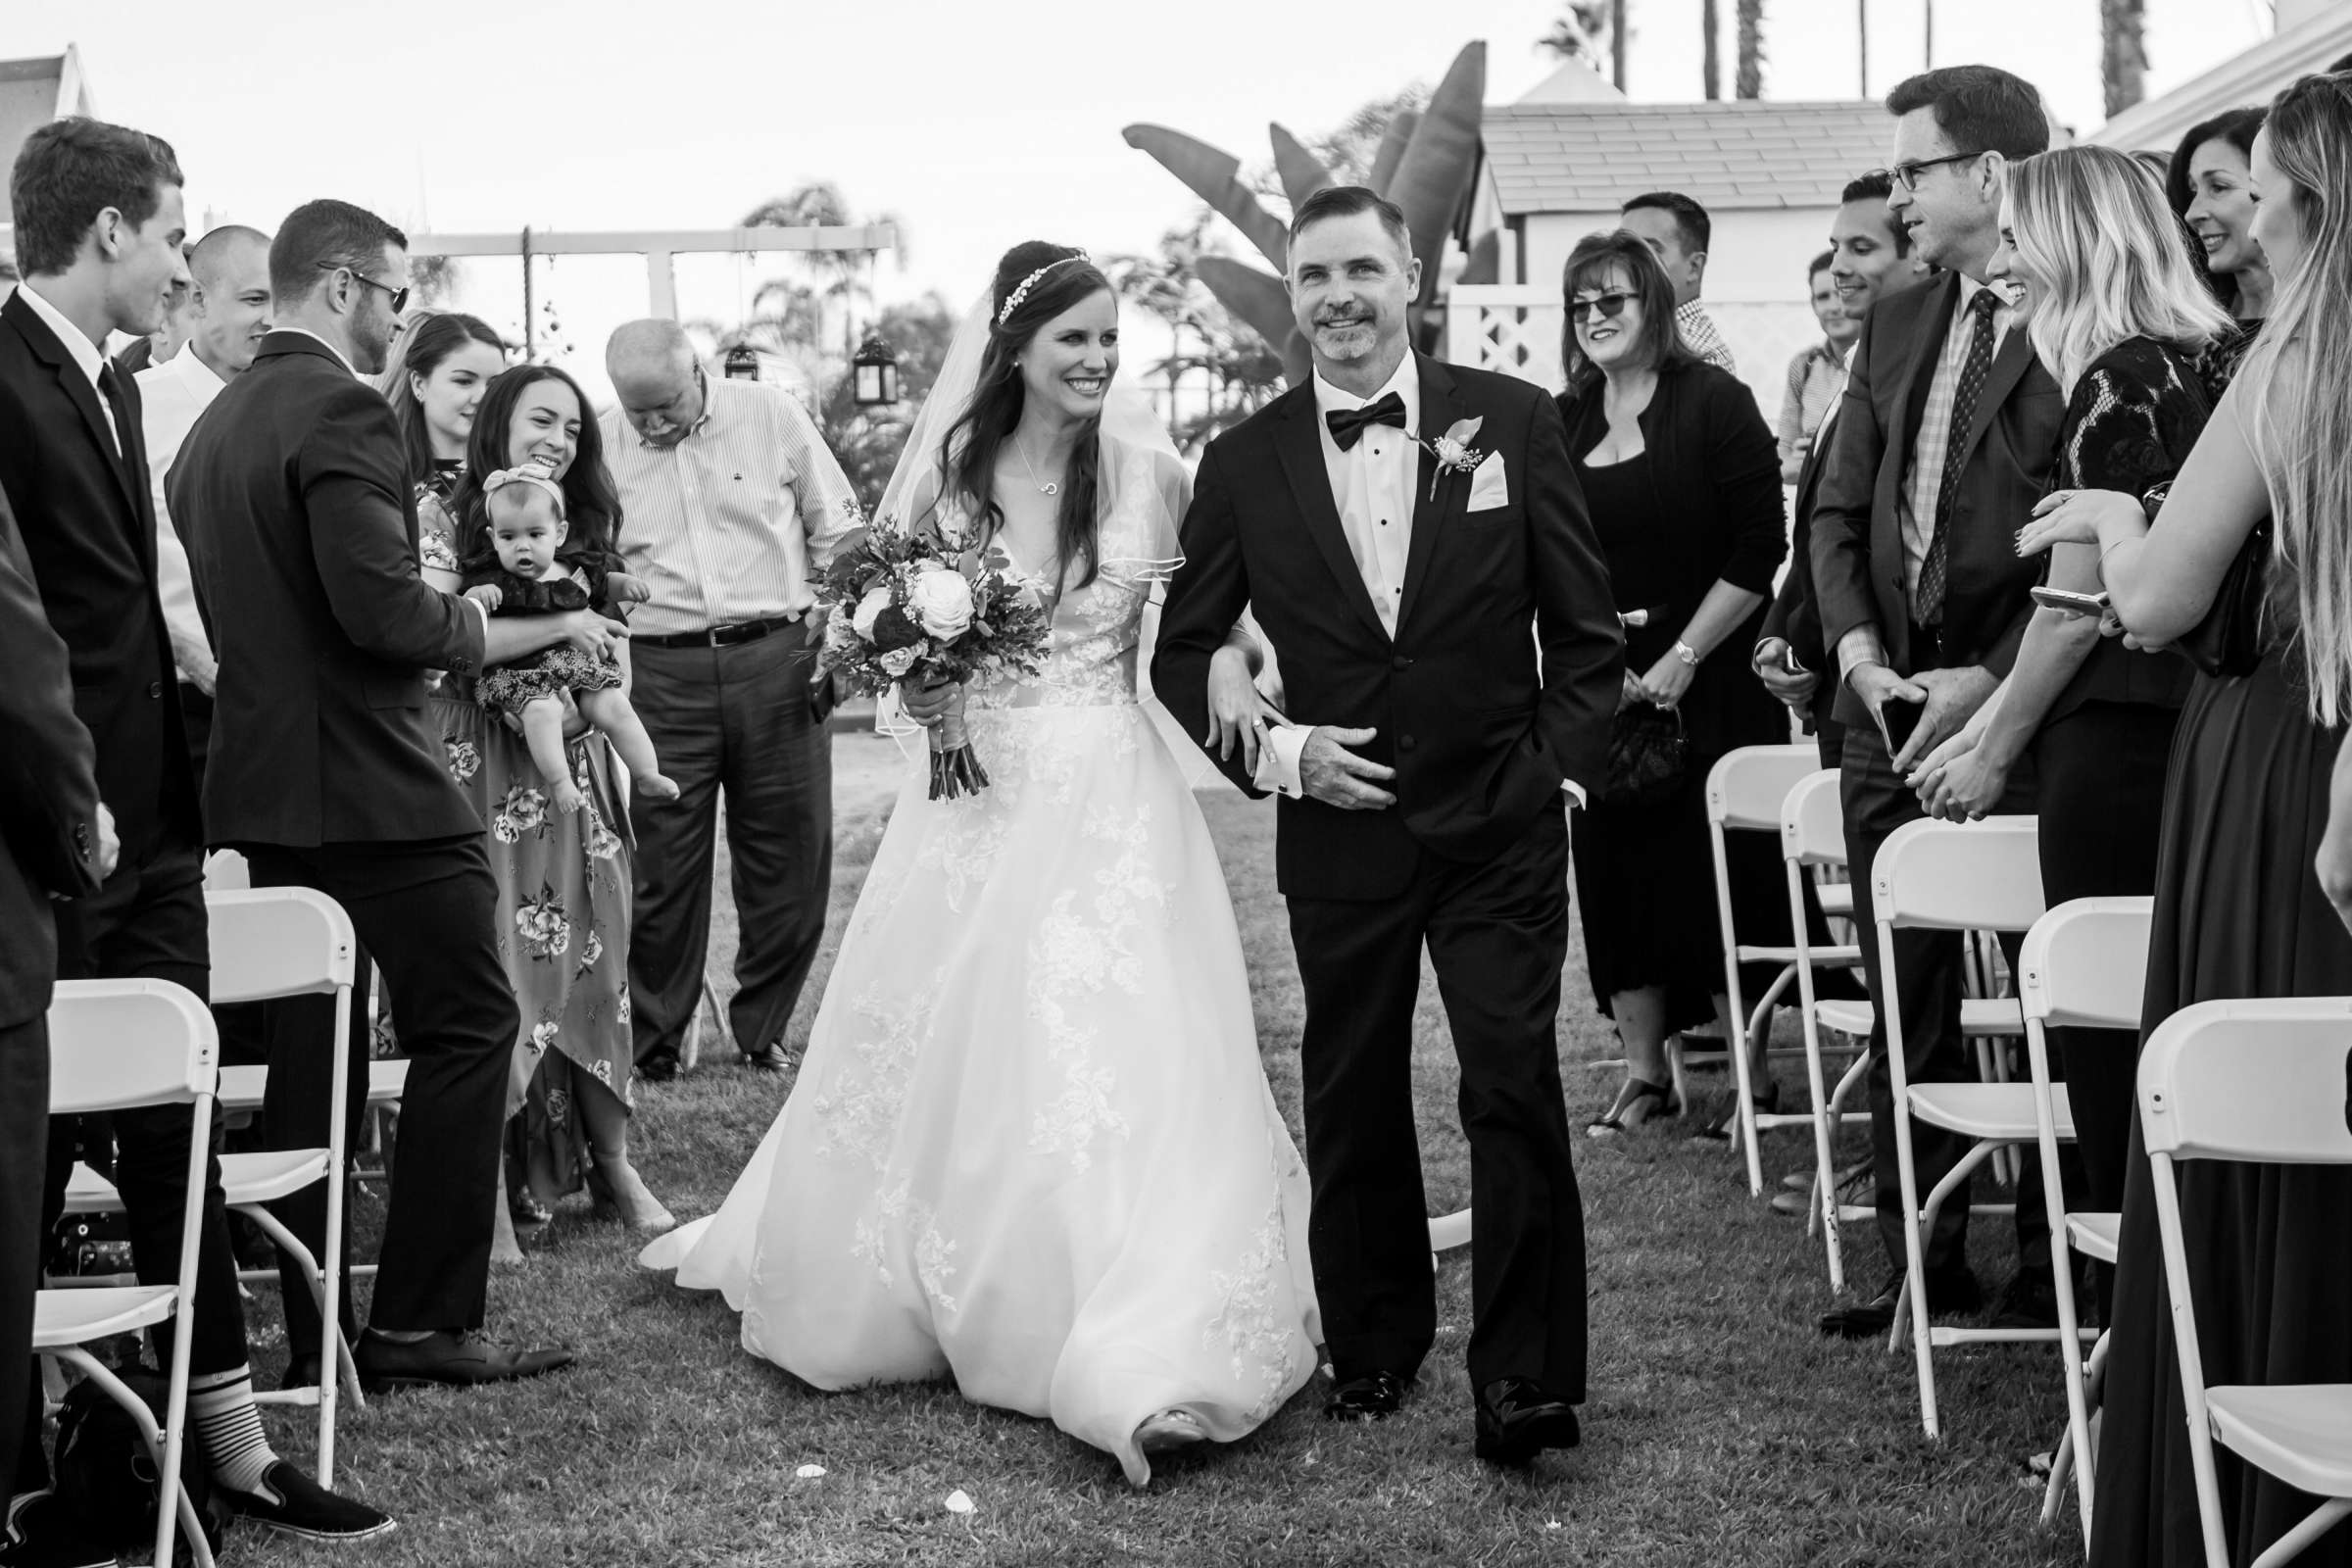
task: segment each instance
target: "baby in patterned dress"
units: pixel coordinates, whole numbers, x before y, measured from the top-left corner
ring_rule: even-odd
[[[617,569],[610,552],[574,549],[570,565],[557,559],[567,535],[563,490],[543,467],[528,466],[492,472],[482,484],[493,555],[468,564],[462,592],[496,615],[549,613],[591,608],[612,616],[615,604],[643,602],[649,591],[642,581]],[[517,662],[486,668],[477,683],[477,699],[486,710],[516,718],[557,811],[574,812],[585,800],[568,767],[564,732],[564,694],[570,691],[580,712],[607,737],[628,767],[636,789],[654,800],[676,799],[679,787],[661,773],[653,744],[628,698],[620,663],[561,643]]]

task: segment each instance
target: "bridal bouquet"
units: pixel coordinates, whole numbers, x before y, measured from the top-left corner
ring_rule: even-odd
[[[961,560],[949,554],[936,534],[925,530],[896,532],[877,529],[836,557],[815,592],[830,613],[814,674],[821,680],[839,672],[853,689],[869,697],[910,680],[921,686],[949,680],[957,686],[951,708],[930,731],[930,799],[952,799],[985,788],[989,781],[966,734],[962,694],[964,681],[1040,672],[1050,647],[1051,619],[1019,583],[972,556]]]

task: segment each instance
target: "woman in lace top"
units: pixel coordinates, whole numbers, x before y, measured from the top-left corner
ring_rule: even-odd
[[[2138,494],[2174,475],[2204,429],[2211,408],[2196,359],[2231,325],[2205,289],[2151,172],[2132,156],[2082,146],[2049,152],[2010,168],[1996,269],[2022,290],[2034,346],[2069,397],[2051,480],[2053,490],[2103,489]],[[1924,761],[1916,781],[1930,814],[1969,820],[1993,810],[2013,770],[2031,765],[2035,775],[2045,899],[2051,905],[2082,897],[2153,893],[2167,759],[2194,671],[2178,654],[2132,650],[2101,634],[2101,618],[2036,608],[2008,679],[1964,732]],[[2110,1212],[2120,1205],[2131,1128],[2135,1039],[2129,1032],[2051,1030],[2052,1045],[2072,1088],[2083,1176],[2078,1205]],[[2096,551],[2070,545],[2052,554],[2049,585],[2089,594],[2101,588]]]

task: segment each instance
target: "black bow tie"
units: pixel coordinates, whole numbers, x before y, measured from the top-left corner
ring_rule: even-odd
[[[1324,416],[1333,438],[1342,452],[1351,451],[1360,439],[1364,426],[1383,424],[1402,430],[1406,423],[1405,409],[1398,394],[1390,392],[1373,402],[1354,410],[1330,412]]]

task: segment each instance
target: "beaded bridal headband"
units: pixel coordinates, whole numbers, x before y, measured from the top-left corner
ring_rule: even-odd
[[[1059,259],[1028,274],[1007,296],[996,318],[997,325],[1002,326],[1025,300],[1035,285],[1054,269],[1071,262],[1081,262],[1089,259],[1083,250],[1073,255]]]

